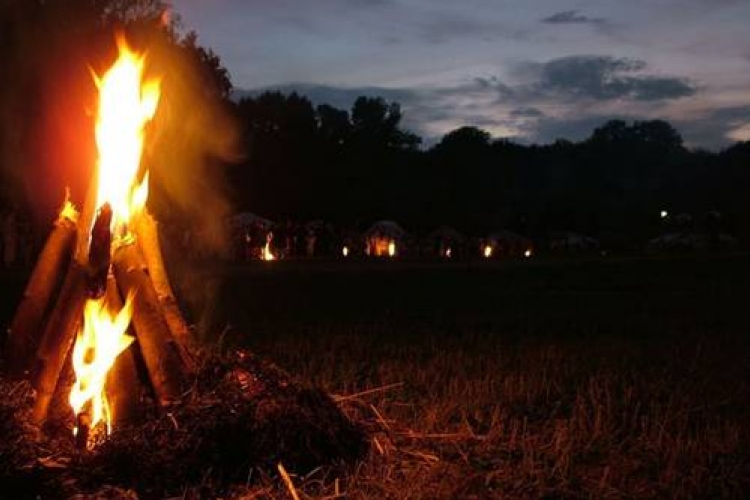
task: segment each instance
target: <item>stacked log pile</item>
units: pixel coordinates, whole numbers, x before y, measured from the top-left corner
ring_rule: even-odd
[[[113,250],[110,228],[112,212],[107,204],[97,212],[90,234],[83,217],[78,220],[75,211],[64,211],[55,225],[40,255],[9,329],[6,350],[9,372],[14,377],[28,376],[37,395],[33,413],[33,422],[41,426],[48,417],[50,405],[82,320],[85,300],[106,295],[111,308],[122,303],[122,297],[132,295],[134,300],[132,324],[137,342],[122,355],[111,378],[119,382],[111,384],[112,399],[116,402],[118,419],[126,420],[126,416],[136,414],[137,398],[135,394],[136,357],[140,356],[147,370],[148,382],[161,409],[177,404],[189,387],[188,377],[192,370],[187,348],[188,330],[167,280],[153,218],[147,214],[137,220],[136,225],[149,226],[140,231],[148,245],[140,245],[141,238],[131,237],[119,242]],[[75,252],[80,239],[88,237],[88,252]],[[151,275],[159,276],[162,295],[157,293]],[[171,302],[168,322],[164,302]]]

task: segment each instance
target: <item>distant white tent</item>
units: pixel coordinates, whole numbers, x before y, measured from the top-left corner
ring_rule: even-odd
[[[365,233],[365,237],[382,237],[400,240],[406,237],[407,233],[400,225],[393,221],[389,220],[382,220],[376,222],[369,227]]]
[[[365,254],[377,257],[391,256],[392,257],[402,252],[407,234],[396,222],[388,220],[382,220],[374,223],[364,234],[365,246]]]
[[[652,250],[691,250],[720,249],[733,249],[737,247],[737,239],[732,236],[725,233],[719,233],[715,235],[711,235],[706,233],[680,232],[672,232],[663,234],[650,240],[647,245],[647,249]]]
[[[524,255],[529,256],[534,252],[534,245],[532,240],[515,232],[507,230],[503,230],[489,234],[483,241],[482,251],[488,246],[492,248],[492,254],[498,256],[520,256]]]
[[[250,212],[241,212],[229,218],[229,224],[232,228],[242,230],[250,228],[261,228],[267,230],[271,228],[274,223],[270,220],[262,217]]]
[[[564,232],[553,235],[550,242],[550,246],[552,250],[574,251],[582,251],[591,250],[599,248],[599,241],[595,239],[578,233],[570,232]]]

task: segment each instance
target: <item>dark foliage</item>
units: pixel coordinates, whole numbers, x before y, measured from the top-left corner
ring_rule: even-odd
[[[663,120],[627,122],[615,119],[595,129],[588,139],[575,143],[561,139],[550,145],[525,145],[502,139],[493,140],[487,132],[475,127],[461,127],[447,134],[428,150],[418,150],[419,138],[400,128],[401,115],[399,105],[376,98],[359,97],[349,112],[326,105],[316,107],[304,96],[270,92],[242,99],[236,108],[244,127],[249,154],[246,161],[231,168],[236,208],[254,211],[272,218],[325,219],[349,226],[384,218],[396,219],[412,229],[427,230],[446,223],[475,234],[505,228],[542,239],[552,231],[571,230],[597,236],[616,234],[621,238],[640,239],[671,229],[659,216],[661,210],[692,215],[695,226],[687,229],[724,231],[742,236],[750,211],[744,194],[750,186],[750,150],[742,142],[720,153],[686,149],[678,130]],[[709,229],[709,213],[719,215],[720,223]]]

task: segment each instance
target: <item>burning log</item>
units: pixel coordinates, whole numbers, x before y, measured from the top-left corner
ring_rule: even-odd
[[[76,427],[77,431],[75,435],[75,448],[78,450],[85,450],[87,447],[91,430],[92,419],[90,414],[86,411],[81,411],[76,417]]]
[[[152,282],[160,303],[171,334],[180,347],[180,352],[189,371],[194,371],[194,362],[189,351],[191,344],[190,331],[183,317],[168,278],[162,255],[158,234],[157,223],[148,211],[144,210],[140,216],[135,228],[138,243],[145,261]]]
[[[37,424],[43,423],[45,419],[63,366],[81,322],[86,296],[86,273],[84,267],[74,259],[71,264],[60,294],[45,329],[37,354],[36,364],[32,374],[32,384],[37,393],[35,404],[32,415],[33,421]]]
[[[64,278],[65,270],[69,265],[76,244],[77,232],[75,211],[70,205],[66,205],[57,221],[43,248],[24,292],[23,298],[16,311],[8,332],[6,351],[6,358],[11,376],[19,376],[31,369],[34,348],[39,344],[43,319],[50,306],[50,302],[55,292],[60,286]]]
[[[150,379],[158,401],[162,408],[169,407],[180,400],[186,387],[187,371],[178,344],[172,336],[162,311],[157,294],[151,281],[145,270],[145,266],[136,246],[132,244],[125,244],[115,250],[112,264],[118,286],[123,296],[134,293],[133,323],[136,335]]]
[[[84,307],[87,297],[96,296],[97,291],[93,288],[100,285],[91,279],[97,272],[92,273],[76,260],[72,259],[66,280],[45,329],[37,354],[37,359],[32,378],[32,383],[37,392],[37,397],[32,417],[35,423],[40,424],[45,420],[62,369],[81,323]],[[90,246],[89,259],[93,258],[94,270],[102,265],[100,261],[105,248],[108,255],[111,238],[108,222],[111,218],[111,210],[105,210],[106,205],[99,213],[95,221]],[[104,283],[106,288],[106,273]]]
[[[109,273],[112,235],[110,229],[113,213],[109,204],[105,203],[99,211],[91,232],[91,241],[88,259],[89,263],[89,276],[87,290],[91,298],[97,298],[101,297],[105,294],[107,287],[107,277]]]
[[[123,352],[117,358],[107,378],[107,396],[111,407],[113,424],[118,427],[123,424],[131,424],[139,419],[142,413],[140,405],[142,388],[137,363],[137,344],[133,343]],[[123,302],[120,296],[114,276],[110,274],[107,279],[106,300],[110,310],[122,310]]]

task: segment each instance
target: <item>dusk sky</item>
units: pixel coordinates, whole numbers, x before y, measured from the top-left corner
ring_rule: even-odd
[[[718,149],[738,140],[750,140],[750,0],[467,0],[461,1],[433,0],[173,0],[174,10],[181,16],[186,29],[196,29],[200,42],[220,55],[238,91],[256,91],[264,89],[297,90],[318,104],[325,102],[348,110],[357,95],[377,95],[402,104],[405,126],[423,137],[429,145],[448,131],[463,125],[480,126],[497,137],[511,137],[524,142],[550,142],[558,138],[581,140],[607,119],[667,119],[680,130],[688,146]]]

